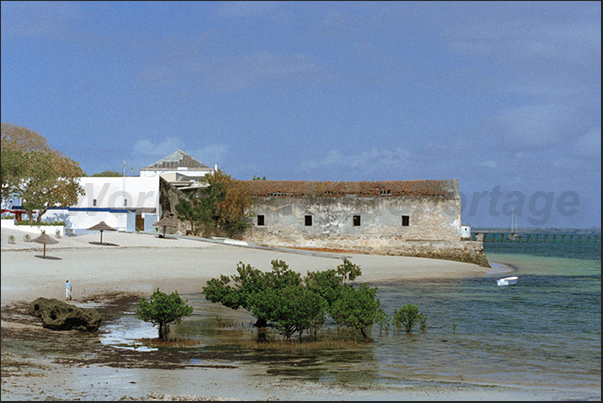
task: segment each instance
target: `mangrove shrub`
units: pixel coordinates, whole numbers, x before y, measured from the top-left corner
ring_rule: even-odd
[[[344,258],[344,262],[335,269],[321,272],[310,272],[303,280],[300,274],[292,271],[284,261],[273,259],[271,272],[263,272],[241,262],[237,266],[238,274],[229,277],[223,275],[218,278],[210,279],[202,289],[208,301],[220,303],[233,309],[243,308],[250,312],[256,319],[255,325],[258,329],[258,341],[265,341],[264,328],[268,326],[275,328],[286,340],[290,340],[292,335],[297,332],[301,340],[304,331],[309,332],[315,340],[317,331],[326,321],[328,315],[341,325],[357,329],[361,332],[365,339],[368,338],[368,330],[375,320],[376,311],[380,304],[375,298],[377,290],[361,285],[357,290],[354,286],[345,284],[346,280],[352,280],[361,274],[361,268]]]
[[[393,321],[394,325],[398,328],[404,327],[407,332],[411,332],[413,327],[416,323],[420,323],[421,330],[425,330],[426,326],[427,317],[419,312],[419,307],[408,302],[408,304],[394,310],[393,317]]]
[[[169,325],[172,323],[179,323],[183,317],[192,315],[193,307],[186,304],[187,301],[182,300],[176,291],[169,295],[160,291],[157,289],[151,296],[149,302],[143,297],[139,302],[139,308],[134,316],[139,319],[159,326],[159,339],[166,340],[169,334]]]

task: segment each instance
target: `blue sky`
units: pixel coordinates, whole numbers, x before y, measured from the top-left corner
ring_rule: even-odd
[[[129,175],[180,148],[210,167],[217,166],[237,179],[251,179],[255,175],[275,180],[330,180],[341,181],[439,179],[458,178],[463,199],[463,223],[475,226],[509,226],[510,210],[514,207],[521,227],[601,227],[601,2],[77,2],[1,2],[1,121],[37,130],[54,147],[80,163],[88,175],[109,169],[121,171],[125,159]]]

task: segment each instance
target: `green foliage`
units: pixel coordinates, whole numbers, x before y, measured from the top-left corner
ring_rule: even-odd
[[[408,302],[408,304],[399,308],[394,310],[393,319],[394,325],[398,328],[404,327],[407,332],[411,332],[413,327],[417,322],[420,323],[421,330],[425,330],[426,326],[427,317],[419,312],[419,307]]]
[[[351,262],[346,258],[343,258],[343,263],[338,266],[335,270],[328,270],[320,272],[309,272],[305,279],[306,285],[312,290],[324,298],[330,307],[334,301],[339,298],[343,289],[342,285],[348,280],[352,280],[361,275],[361,268]]]
[[[369,288],[366,284],[362,284],[357,288],[350,286],[344,286],[343,291],[338,299],[331,305],[331,315],[337,323],[360,331],[365,340],[369,340],[369,335],[370,329],[377,319],[377,314],[380,308],[380,300],[375,298],[378,288]]]
[[[0,172],[2,186],[1,187],[1,196],[3,200],[10,197],[18,188],[22,178],[26,176],[27,171],[26,158],[26,153],[18,150],[5,149],[3,145],[1,149],[1,174]]]
[[[33,211],[37,210],[37,221],[41,221],[42,217],[50,207],[58,206],[62,207],[76,204],[78,196],[85,192],[79,184],[79,179],[83,174],[79,164],[61,153],[51,148],[44,137],[29,129],[2,123],[1,142],[1,165],[2,199],[14,195],[21,197],[22,205],[29,217],[33,219]]]
[[[201,181],[208,185],[202,197],[188,199],[180,198],[176,209],[179,219],[189,222],[196,236],[201,232],[204,236],[217,235],[224,235],[235,237],[243,233],[247,226],[249,217],[246,211],[250,208],[252,200],[243,182],[235,180],[218,169],[215,173],[204,176]]]
[[[345,257],[342,264],[337,267],[337,273],[343,277],[344,282],[348,280],[353,281],[357,277],[361,275],[361,271],[360,267],[355,264],[351,262]]]
[[[159,326],[159,339],[166,340],[169,333],[169,325],[172,323],[179,323],[183,317],[192,315],[193,307],[186,304],[187,301],[182,300],[176,291],[169,295],[162,292],[158,289],[151,295],[149,302],[143,297],[139,302],[139,308],[136,313],[136,318]]]
[[[15,223],[16,226],[22,225],[31,226],[63,226],[65,225],[65,221],[60,220],[54,221],[42,221],[22,220],[20,221]]]
[[[327,319],[325,318],[327,302],[315,293],[309,290],[300,283],[296,285],[290,284],[277,288],[269,288],[252,296],[253,306],[252,312],[254,316],[265,318],[268,323],[275,328],[283,335],[286,340],[290,340],[292,334],[298,331],[301,342],[303,331],[321,325]]]
[[[310,290],[321,296],[327,303],[329,307],[338,299],[342,291],[343,278],[337,274],[337,270],[325,270],[327,271],[308,272],[308,273],[304,280],[307,287]]]
[[[106,170],[105,171],[91,175],[93,177],[119,177],[123,176],[123,173],[117,172],[119,171]]]
[[[375,321],[379,326],[380,335],[381,335],[383,330],[385,330],[386,334],[388,333],[391,321],[391,317],[381,308],[379,308],[376,314]]]
[[[253,180],[266,180],[266,177],[265,176],[261,178],[255,175],[254,175],[252,179]]]
[[[363,284],[357,289],[344,284],[345,280],[360,275],[361,269],[345,259],[343,264],[336,270],[329,270],[321,272],[309,272],[305,278],[290,269],[283,260],[275,260],[271,261],[272,271],[263,272],[241,262],[237,266],[238,275],[228,276],[223,275],[218,278],[210,279],[202,289],[207,300],[235,309],[242,308],[252,313],[255,318],[258,329],[258,340],[263,340],[260,329],[270,326],[278,330],[286,340],[290,340],[292,335],[297,332],[301,340],[304,331],[308,331],[315,340],[318,329],[325,323],[328,314],[336,320],[334,312],[338,315],[340,325],[356,328],[368,339],[367,330],[373,324],[376,311],[380,304],[375,298],[377,289],[370,289]],[[334,305],[343,299],[347,304]]]
[[[209,210],[200,199],[191,199],[179,198],[179,203],[175,207],[178,219],[187,222],[191,225],[193,235],[199,235],[202,229],[202,226],[209,221]]]

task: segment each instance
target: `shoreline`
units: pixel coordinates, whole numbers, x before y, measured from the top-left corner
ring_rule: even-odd
[[[179,366],[154,368],[152,363],[133,353],[132,368],[119,363],[126,357],[119,349],[101,345],[98,336],[76,332],[55,332],[42,328],[37,319],[18,313],[30,302],[39,297],[63,299],[65,277],[73,281],[73,304],[86,306],[138,295],[149,295],[157,288],[169,293],[175,290],[181,294],[199,292],[206,281],[222,274],[234,275],[239,261],[263,270],[270,270],[270,260],[283,259],[292,269],[301,273],[335,268],[344,256],[361,267],[362,273],[357,282],[404,281],[489,276],[498,270],[509,270],[505,265],[486,268],[474,264],[425,258],[319,252],[315,253],[262,249],[184,239],[161,239],[148,234],[108,233],[102,241],[120,246],[97,245],[98,234],[59,239],[59,244],[47,246],[46,259],[41,258],[41,245],[7,245],[8,233],[2,230],[2,400],[82,399],[87,400],[352,400],[374,399],[395,400],[485,400],[496,396],[498,400],[520,400],[536,394],[543,400],[557,395],[540,387],[510,389],[504,386],[463,384],[453,385],[432,380],[411,381],[403,386],[326,384],[278,377],[268,374],[262,366],[248,363],[223,366],[226,362],[218,356],[202,361],[208,368]],[[63,348],[70,351],[72,345],[83,349],[83,355],[64,353],[58,356],[45,352]],[[168,379],[178,379],[183,385],[156,383],[150,379],[163,379],[170,371],[179,371]],[[107,362],[87,358],[89,354],[105,357]],[[241,385],[236,391],[231,387],[233,380]]]
[[[102,241],[115,246],[98,245],[99,234],[60,238],[58,244],[46,246],[46,259],[42,259],[42,244],[24,242],[18,231],[2,229],[1,256],[2,265],[1,302],[2,306],[12,301],[31,301],[38,297],[57,298],[64,296],[64,284],[66,277],[72,281],[74,298],[84,298],[90,295],[108,292],[127,291],[150,293],[158,287],[165,292],[198,292],[207,280],[222,275],[234,275],[239,261],[262,270],[270,270],[272,259],[284,260],[291,269],[305,275],[309,271],[335,269],[345,256],[361,267],[362,273],[357,282],[367,282],[470,277],[488,275],[493,270],[475,264],[435,259],[414,257],[320,252],[278,248],[250,247],[200,239],[172,238],[159,238],[151,234],[121,233],[105,233]],[[8,235],[16,236],[16,245],[8,244]]]

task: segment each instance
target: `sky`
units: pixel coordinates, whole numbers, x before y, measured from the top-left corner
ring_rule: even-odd
[[[1,2],[1,121],[38,131],[53,147],[78,162],[88,175],[113,169],[130,175],[180,149],[212,168],[216,166],[236,179],[249,180],[256,176],[274,180],[350,181],[458,179],[462,198],[462,224],[477,227],[509,227],[512,213],[520,227],[553,228],[601,227],[601,2],[107,2]]]

